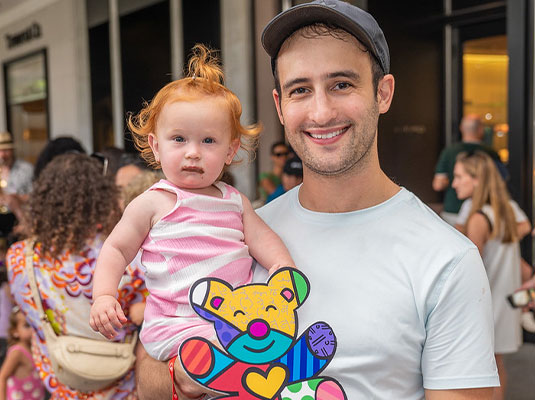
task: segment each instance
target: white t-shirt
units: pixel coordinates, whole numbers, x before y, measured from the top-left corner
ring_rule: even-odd
[[[471,242],[442,220],[410,192],[404,189],[385,202],[367,209],[345,213],[321,213],[303,209],[298,200],[299,186],[259,210],[258,213],[286,244],[297,265],[310,279],[311,294],[298,311],[299,334],[316,321],[325,321],[333,328],[338,344],[335,356],[321,375],[336,378],[343,387],[349,399],[424,399],[424,389],[444,389],[490,387],[499,385],[493,352],[493,321],[489,285],[478,250]],[[256,268],[255,281],[265,280],[266,274],[263,268]]]

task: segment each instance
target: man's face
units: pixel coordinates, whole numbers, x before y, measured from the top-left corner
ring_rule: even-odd
[[[3,166],[11,167],[14,161],[14,153],[13,149],[2,149],[4,150],[0,150],[0,165]]]
[[[363,166],[372,153],[376,151],[375,137],[379,112],[387,111],[379,109],[376,94],[373,89],[371,65],[368,55],[362,49],[362,45],[350,34],[345,35],[344,40],[327,35],[305,38],[297,32],[281,49],[278,56],[277,64],[281,87],[280,100],[277,91],[273,93],[279,117],[292,147],[303,161],[305,167],[315,173],[322,175],[338,175],[346,173],[358,165]]]

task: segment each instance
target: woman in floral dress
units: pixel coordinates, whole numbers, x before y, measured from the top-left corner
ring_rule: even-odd
[[[102,340],[107,340],[93,331],[88,324],[92,293],[92,278],[96,260],[104,240],[120,217],[118,190],[112,180],[102,174],[102,165],[95,159],[82,154],[68,154],[57,157],[45,168],[36,182],[30,200],[31,225],[35,244],[33,248],[33,262],[36,279],[45,312],[52,321],[52,326],[57,334],[66,334]],[[91,393],[81,393],[62,384],[56,379],[50,363],[39,316],[30,288],[25,268],[25,252],[30,240],[14,243],[8,251],[7,260],[9,280],[14,299],[24,313],[35,334],[32,348],[33,358],[42,379],[53,400],[60,399],[91,399],[102,400],[137,399],[133,368],[113,385],[103,390]],[[118,300],[125,310],[135,303],[143,302],[146,293],[143,274],[137,265],[132,264],[127,269],[121,283]],[[135,331],[136,327],[129,318],[117,339],[121,340]]]

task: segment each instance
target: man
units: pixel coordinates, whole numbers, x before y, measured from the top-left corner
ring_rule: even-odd
[[[441,217],[451,225],[455,225],[460,208],[463,202],[457,198],[456,192],[451,186],[453,179],[453,171],[457,155],[462,152],[473,152],[477,150],[482,150],[489,154],[498,164],[501,174],[505,173],[505,169],[496,152],[482,143],[484,133],[483,128],[483,124],[480,117],[474,114],[470,114],[462,118],[459,128],[461,133],[462,141],[454,144],[448,147],[441,152],[435,171],[432,186],[435,191],[445,191],[443,211],[441,213]]]
[[[8,132],[0,132],[0,235],[7,236],[10,232],[13,226],[13,213],[20,222],[23,219],[22,206],[27,200],[32,187],[33,167],[30,163],[16,158],[14,150],[14,145],[12,135]]]
[[[476,247],[463,236],[449,227],[411,193],[393,183],[380,169],[377,151],[377,125],[379,115],[388,111],[394,91],[394,78],[389,73],[388,48],[382,32],[373,18],[362,10],[341,1],[325,0],[296,6],[276,16],[264,30],[263,45],[272,59],[276,90],[272,91],[276,107],[290,144],[303,162],[304,182],[260,210],[259,214],[282,237],[298,266],[309,278],[311,285],[309,297],[298,313],[300,330],[317,321],[325,321],[333,328],[338,344],[335,356],[323,374],[338,379],[349,400],[360,399],[490,399],[498,380],[493,355],[493,325],[488,281]],[[142,354],[137,369],[141,398],[157,398],[152,391],[161,383],[162,367]],[[174,380],[186,395],[192,396],[200,394],[177,369]]]

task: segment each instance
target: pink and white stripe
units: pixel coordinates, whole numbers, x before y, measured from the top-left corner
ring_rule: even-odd
[[[145,312],[145,319],[140,337],[146,350],[153,357],[164,361],[175,355],[181,342],[190,336],[201,336],[210,339],[215,337],[212,325],[198,317],[189,304],[188,292],[194,282],[203,277],[216,277],[224,280],[235,286],[250,283],[252,276],[251,266],[252,261],[244,240],[242,216],[243,209],[241,195],[236,189],[221,182],[215,184],[223,194],[222,199],[183,191],[166,180],[162,180],[148,190],[166,190],[176,194],[177,202],[172,211],[153,226],[141,248],[142,252],[141,260],[146,269],[146,286],[150,293]]]

